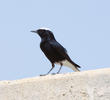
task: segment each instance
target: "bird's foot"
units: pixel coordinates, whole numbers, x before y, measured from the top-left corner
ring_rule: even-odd
[[[47,74],[42,74],[39,76],[45,76],[49,74]],[[60,73],[53,73],[50,75],[55,75]]]
[[[49,74],[47,74],[42,74],[39,76],[45,76]]]
[[[52,75],[56,75],[58,73],[52,73]]]

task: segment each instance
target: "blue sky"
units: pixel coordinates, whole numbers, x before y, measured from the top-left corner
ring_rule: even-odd
[[[73,61],[82,66],[81,71],[101,68],[105,68],[110,67],[110,11],[110,1],[108,0],[1,0],[0,3],[0,70],[0,80],[13,80],[23,78],[38,76],[39,74],[43,74],[47,72],[51,68],[51,64],[41,51],[39,47],[40,39],[40,38],[37,34],[33,34],[29,31],[34,30],[35,30],[41,27],[46,27],[50,28],[53,32],[58,42],[59,42],[67,49],[68,53]],[[66,67],[62,67],[61,73],[73,72],[72,70]],[[55,72],[58,70],[59,66],[56,65],[55,69],[51,72]]]

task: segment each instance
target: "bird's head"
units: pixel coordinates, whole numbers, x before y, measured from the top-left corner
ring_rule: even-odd
[[[40,39],[45,39],[43,38],[48,39],[55,39],[53,34],[51,30],[50,32],[50,29],[46,28],[41,28],[39,29],[34,31],[30,31],[36,33],[42,38]]]

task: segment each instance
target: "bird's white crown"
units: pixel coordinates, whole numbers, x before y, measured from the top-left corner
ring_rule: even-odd
[[[50,30],[49,28],[43,27],[39,29]]]

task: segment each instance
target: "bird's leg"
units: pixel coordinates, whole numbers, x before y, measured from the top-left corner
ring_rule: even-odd
[[[47,72],[49,73],[41,75],[39,76],[44,76],[49,74],[55,66],[53,62],[52,64],[52,68]]]
[[[61,70],[63,64],[61,63],[59,64],[61,65],[57,73],[58,75]]]

